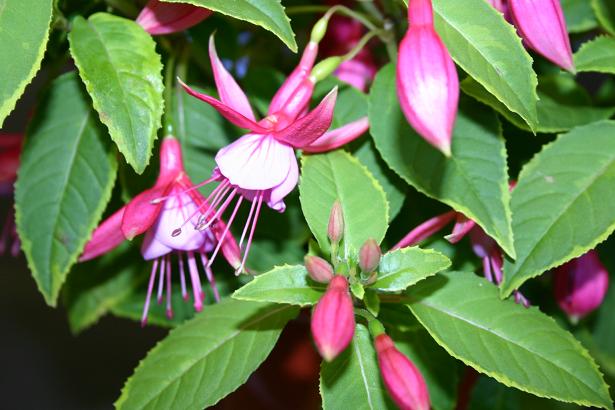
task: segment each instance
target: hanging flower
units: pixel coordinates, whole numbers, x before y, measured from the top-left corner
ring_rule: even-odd
[[[198,230],[194,229],[198,221],[198,215],[201,209],[208,209],[209,205],[189,179],[184,169],[179,142],[170,136],[162,141],[160,157],[160,174],[153,188],[144,191],[102,223],[94,232],[92,238],[86,245],[80,260],[85,261],[92,259],[113,249],[126,239],[132,240],[135,236],[145,233],[141,251],[144,260],[153,260],[141,324],[146,324],[149,306],[156,278],[158,276],[157,302],[162,302],[164,288],[166,288],[166,306],[168,318],[172,318],[171,297],[171,288],[172,266],[175,259],[180,279],[183,298],[188,299],[184,269],[186,262],[192,286],[195,310],[200,311],[203,305],[204,293],[201,285],[198,264],[201,264],[212,287],[216,301],[219,297],[211,269],[211,264],[217,253],[221,250],[231,265],[236,268],[239,263],[239,251],[234,239],[229,232],[229,228],[220,218],[206,230]],[[191,225],[189,229],[178,230],[178,226],[183,226],[187,224]]]
[[[428,142],[446,155],[450,157],[453,128],[456,116],[459,96],[459,82],[454,63],[447,49],[436,32],[434,26],[431,0],[410,0],[408,7],[409,28],[399,47],[399,56],[397,64],[397,91],[402,110],[411,126]]]
[[[591,250],[580,257],[570,261],[556,269],[554,273],[554,289],[556,299],[560,307],[570,318],[572,322],[576,322],[593,311],[601,305],[607,292],[609,284],[609,276],[608,272],[600,260],[598,254],[595,250]]]
[[[144,28],[149,33],[153,35],[160,35],[173,33],[185,30],[201,22],[212,14],[211,10],[189,4],[177,3],[166,3],[159,0],[149,0],[135,21]]]
[[[7,214],[4,223],[0,232],[0,255],[4,254],[8,251],[14,257],[18,255],[20,248],[20,242],[17,235],[13,208],[12,203],[13,191],[19,165],[19,159],[22,147],[23,136],[15,134],[4,134],[0,136],[0,196],[9,197],[11,209]]]
[[[312,40],[307,46],[298,66],[290,75],[272,99],[267,116],[258,122],[245,94],[218,58],[212,35],[209,46],[210,59],[220,100],[198,92],[183,83],[184,89],[191,95],[211,105],[223,116],[238,127],[251,131],[229,145],[219,150],[215,158],[217,166],[214,170],[211,179],[202,183],[219,182],[211,197],[211,208],[203,213],[197,228],[206,229],[217,221],[235,198],[237,200],[228,225],[233,223],[236,212],[244,200],[252,203],[239,243],[244,252],[238,272],[243,272],[263,202],[280,213],[285,210],[284,198],[297,186],[299,171],[294,149],[301,149],[308,152],[335,149],[364,133],[367,127],[366,120],[361,119],[337,130],[327,131],[331,125],[337,90],[332,90],[313,110],[308,112],[308,105],[311,99],[316,80],[311,73],[318,50],[318,43]]]

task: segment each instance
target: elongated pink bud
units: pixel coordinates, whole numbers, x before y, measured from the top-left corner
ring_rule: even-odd
[[[397,90],[402,110],[410,124],[424,139],[448,156],[451,154],[452,133],[456,116],[459,96],[459,82],[454,63],[447,49],[434,29],[431,0],[410,0],[408,11],[409,28],[399,47],[399,56],[397,64]]]
[[[556,298],[560,307],[570,318],[574,322],[590,313],[601,305],[608,289],[609,279],[608,272],[600,260],[596,251],[592,250],[586,254],[563,265],[555,270],[554,283],[554,289]]]
[[[348,346],[351,341],[354,334],[355,322],[352,299],[349,293],[348,282],[345,276],[338,275],[333,277],[324,295],[315,307],[311,319],[311,331],[317,348],[323,358],[327,361],[331,361]]]
[[[429,410],[430,406],[430,402],[428,390],[423,377],[420,372],[416,367],[407,357],[397,350],[391,338],[385,334],[380,334],[375,339],[375,345],[381,374],[385,385],[393,400],[401,410]]]
[[[374,271],[378,267],[382,255],[381,250],[377,242],[373,239],[368,239],[362,246],[359,253],[359,265],[363,272],[369,273]]]
[[[559,0],[509,0],[509,5],[513,20],[521,36],[527,45],[560,67],[571,72],[575,72],[570,42],[567,31],[567,27],[561,5]]]
[[[329,262],[319,257],[311,255],[307,255],[304,259],[304,263],[310,277],[314,280],[321,283],[329,283],[334,275],[333,269]]]
[[[187,29],[199,23],[211,15],[211,11],[204,8],[186,4],[165,3],[158,0],[150,0],[146,5],[135,21],[144,28],[149,34],[156,35],[169,34]]]
[[[328,224],[328,237],[331,242],[338,243],[342,239],[345,227],[344,223],[343,212],[341,204],[339,201],[335,201],[331,209],[330,216]]]

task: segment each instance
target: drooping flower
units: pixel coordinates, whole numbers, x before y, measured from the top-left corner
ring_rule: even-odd
[[[575,322],[592,312],[601,305],[607,292],[609,283],[609,275],[607,270],[601,262],[597,253],[595,250],[591,250],[582,256],[566,263],[555,270],[554,275],[554,290],[556,299],[561,309],[570,317],[571,321]]]
[[[363,25],[359,22],[346,16],[334,15],[331,20],[327,33],[323,40],[322,50],[325,56],[331,56],[342,55],[348,53],[358,44],[365,32]],[[351,59],[342,63],[334,74],[338,78],[364,92],[367,90],[368,86],[373,80],[377,72],[378,68],[369,46],[366,46]],[[328,4],[333,5],[343,3],[339,1],[329,1]]]
[[[240,248],[247,237],[243,256],[238,272],[243,271],[263,202],[273,209],[283,213],[285,209],[284,198],[294,189],[298,180],[298,166],[294,149],[311,150],[317,151],[334,149],[361,135],[366,130],[364,118],[337,130],[327,131],[331,124],[337,91],[331,91],[312,111],[308,112],[308,105],[311,99],[316,79],[310,74],[319,48],[317,42],[311,41],[307,46],[298,66],[290,75],[272,99],[267,116],[258,122],[245,94],[218,58],[212,36],[209,45],[210,59],[220,100],[198,92],[181,83],[185,90],[191,95],[211,105],[231,123],[251,131],[229,145],[219,150],[215,158],[217,166],[213,172],[212,178],[204,183],[215,181],[219,183],[214,192],[210,210],[203,213],[197,229],[205,229],[215,222],[237,197],[233,213],[229,220],[229,226],[233,222],[235,213],[244,199],[252,204],[239,242]]]
[[[113,249],[126,239],[130,240],[139,234],[145,234],[141,250],[144,259],[153,261],[141,323],[145,324],[155,281],[158,275],[158,302],[162,302],[163,290],[166,286],[166,300],[167,316],[172,317],[171,298],[171,283],[173,258],[177,264],[183,298],[188,299],[184,269],[186,262],[193,290],[194,306],[198,312],[202,309],[204,297],[197,264],[201,264],[212,287],[216,300],[219,298],[211,268],[211,263],[220,249],[233,267],[239,266],[239,249],[226,224],[220,219],[206,230],[200,231],[193,228],[197,225],[199,209],[209,209],[209,203],[202,196],[191,182],[184,169],[179,142],[175,138],[167,137],[162,141],[160,156],[160,173],[154,186],[138,195],[102,223],[94,232],[91,239],[86,245],[80,261],[90,260]],[[190,228],[177,233],[177,227],[190,223]]]
[[[434,26],[431,0],[410,0],[408,6],[408,14],[409,28],[399,47],[399,56],[397,64],[397,91],[402,110],[409,123],[425,140],[449,157],[451,152],[452,134],[457,111],[459,95],[459,82],[454,63],[447,49],[436,32]]]
[[[429,393],[424,378],[416,366],[403,354],[396,348],[392,339],[387,335],[383,333],[375,337],[375,347],[377,354],[380,371],[386,388],[393,400],[401,410],[428,410],[430,407],[430,402]]]
[[[329,284],[326,291],[313,310],[311,321],[311,327],[312,335],[318,350],[323,358],[327,361],[331,361],[341,353],[350,343],[354,334],[355,322],[352,298],[349,292],[349,286],[346,277],[339,275],[335,275]]]
[[[575,71],[571,47],[564,15],[559,0],[488,0],[494,7],[503,13],[507,20],[512,21],[527,46],[562,68],[571,72]]]
[[[153,35],[160,35],[173,33],[185,30],[201,22],[212,14],[211,10],[189,4],[177,3],[166,3],[159,0],[149,0],[135,21],[144,28],[149,33]]]
[[[8,212],[0,233],[0,256],[8,251],[13,256],[17,256],[20,249],[20,242],[17,235],[14,214],[12,210],[13,194],[13,188],[16,179],[22,145],[23,137],[17,134],[4,134],[0,136],[0,196],[10,198],[11,211]]]

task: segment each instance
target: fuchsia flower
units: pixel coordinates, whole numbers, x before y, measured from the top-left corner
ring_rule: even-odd
[[[339,275],[335,275],[329,284],[326,291],[313,310],[311,321],[311,331],[317,348],[323,358],[327,361],[331,361],[341,353],[350,343],[354,334],[355,325],[355,321],[352,298],[349,292],[349,286],[346,277]]]
[[[506,19],[514,24],[525,44],[555,64],[566,70],[574,73],[575,71],[571,47],[564,15],[559,0],[488,0],[496,9],[503,13]]]
[[[409,28],[399,47],[399,56],[397,64],[397,90],[401,108],[410,124],[425,140],[449,157],[451,153],[452,133],[456,116],[459,96],[459,82],[454,63],[447,49],[436,32],[434,26],[431,0],[410,0],[408,6],[408,14]]]
[[[608,272],[600,260],[595,250],[591,250],[580,257],[570,261],[556,269],[554,279],[554,290],[556,299],[561,309],[570,317],[571,321],[576,322],[583,317],[587,315],[600,306],[607,292],[609,283],[609,277]]]
[[[342,55],[347,53],[353,49],[359,42],[365,33],[365,30],[361,23],[355,20],[344,16],[334,15],[331,19],[328,30],[323,42],[323,49],[324,55],[329,56]],[[368,47],[364,47],[355,57],[350,60],[343,62],[335,72],[334,75],[345,82],[364,92],[367,90],[369,84],[373,81],[378,69],[371,51]],[[327,2],[330,4],[338,4],[341,2]]]
[[[212,14],[211,10],[189,4],[173,3],[165,3],[158,0],[149,0],[135,21],[144,28],[149,33],[153,35],[160,35],[173,33],[185,30],[201,22]]]
[[[16,179],[23,139],[22,135],[14,134],[5,134],[0,136],[0,196],[10,197],[12,204],[12,199],[14,183]],[[7,215],[4,224],[0,233],[0,255],[2,255],[8,250],[13,257],[17,256],[20,249],[20,242],[17,234],[13,211],[11,210]]]
[[[389,393],[394,401],[401,410],[429,410],[430,406],[430,402],[429,393],[424,379],[422,375],[415,365],[395,347],[393,340],[387,335],[383,333],[379,335],[375,338],[375,348],[377,353],[380,370],[384,383]]]
[[[449,242],[455,244],[469,234],[474,254],[482,259],[483,269],[483,274],[487,280],[498,285],[503,281],[503,255],[502,251],[495,241],[484,232],[482,228],[473,221],[467,218],[463,214],[453,211],[439,215],[426,221],[409,232],[393,249],[398,249],[409,246],[412,246],[428,238],[442,229],[452,221],[456,220],[452,233],[445,237]],[[529,307],[529,301],[518,291],[514,291],[514,297],[516,302],[522,304],[526,307]]]
[[[223,214],[234,198],[238,198],[228,224],[233,223],[237,211],[244,199],[252,203],[240,241],[240,247],[249,231],[242,261],[238,271],[243,271],[263,201],[272,209],[281,212],[285,210],[284,198],[294,189],[298,180],[298,166],[294,148],[312,152],[335,149],[362,134],[366,128],[364,119],[327,133],[332,121],[337,90],[331,91],[315,109],[307,112],[316,79],[310,75],[318,50],[318,44],[312,41],[307,46],[298,66],[291,74],[272,99],[267,116],[260,121],[256,120],[247,97],[219,60],[212,36],[209,46],[211,64],[220,100],[198,92],[181,83],[185,90],[193,96],[213,106],[223,116],[238,127],[247,128],[250,132],[219,151],[215,158],[217,165],[211,178],[200,185],[216,181],[220,184],[212,192],[211,209],[203,214],[197,228],[204,229],[211,225]]]
[[[209,210],[209,204],[196,189],[185,172],[179,143],[176,139],[168,137],[162,141],[160,157],[160,174],[153,188],[144,191],[102,223],[94,232],[92,238],[86,245],[80,260],[87,261],[113,249],[126,239],[130,240],[136,236],[145,233],[141,250],[144,260],[154,260],[150,277],[142,320],[142,324],[146,323],[150,300],[157,274],[159,274],[158,291],[158,302],[161,302],[163,289],[166,283],[166,301],[167,315],[172,318],[171,301],[171,281],[173,255],[177,261],[183,298],[188,299],[184,273],[184,263],[187,261],[194,297],[194,306],[197,311],[202,310],[204,295],[201,285],[197,261],[200,261],[214,292],[215,298],[219,299],[210,265],[220,249],[233,267],[239,266],[239,249],[227,226],[220,218],[206,230],[199,231],[194,228],[198,221],[197,215],[201,209]],[[178,232],[177,227],[190,223],[192,228]],[[208,259],[207,255],[213,251],[212,257]]]

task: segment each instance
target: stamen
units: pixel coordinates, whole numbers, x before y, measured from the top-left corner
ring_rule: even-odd
[[[218,220],[225,211],[228,206],[236,194],[237,192],[237,188],[236,188],[232,190],[227,198],[221,206],[216,213],[206,224],[202,226],[198,226],[195,228],[201,231],[202,231],[209,228],[211,224]]]
[[[186,289],[186,283],[184,270],[183,253],[184,252],[177,252],[177,256],[179,261],[180,279],[182,297],[186,302],[189,298],[189,296]]]
[[[200,312],[202,309],[202,302],[201,287],[198,269],[194,256],[194,252],[188,250],[188,261],[189,271],[191,279],[193,291],[194,299],[194,307],[197,312]]]
[[[258,204],[256,208],[256,212],[253,220],[251,230],[249,235],[248,240],[242,261],[239,270],[235,272],[237,275],[243,272],[245,268],[245,263],[247,259],[255,230],[260,212],[264,194],[261,190],[258,196]]]
[[[150,201],[150,204],[154,205],[167,200],[173,197],[173,196],[180,195],[190,192],[208,184],[208,183],[212,182],[218,178],[216,177],[212,177],[200,183],[182,191],[178,193],[172,193],[172,194],[156,198]]]
[[[147,323],[147,316],[154,284],[156,273],[158,266],[158,259],[155,259],[153,263],[152,270],[150,276],[145,304],[144,305],[141,321],[141,326],[144,327]]]
[[[201,211],[204,206],[209,205],[209,200],[214,193],[216,193],[216,198],[222,188],[228,186],[228,182],[229,181],[225,180],[217,186],[207,198],[190,216],[191,217],[186,218],[180,227],[176,229],[172,232],[172,236],[175,237],[179,236],[182,232],[182,228],[197,215]],[[202,215],[197,225],[201,223]]]
[[[206,266],[206,269],[211,267],[215,258],[221,247],[230,228],[234,220],[240,206],[243,200],[243,196],[240,196],[233,211],[224,231],[220,238],[218,240],[216,247],[213,252],[209,262]]]
[[[240,240],[239,244],[240,250],[245,237],[248,227],[252,218],[254,210],[256,206],[257,201],[253,199],[252,203],[248,217],[244,226],[244,227]]]
[[[162,295],[164,280],[165,269],[166,265],[165,262],[164,257],[163,255],[162,260],[160,266],[160,272],[158,286],[157,299],[157,303],[161,305],[162,299]]]
[[[216,302],[220,302],[220,297],[218,291],[213,273],[210,267],[213,260],[214,259],[212,259],[208,261],[207,257],[202,253],[201,254],[201,260],[204,267],[205,271],[207,277],[213,292]]]
[[[491,262],[489,257],[485,256],[482,260],[484,276],[489,282],[494,283],[493,276],[491,268]]]
[[[226,187],[219,192],[214,198],[209,208],[203,214],[199,219],[199,221],[195,227],[198,230],[202,230],[201,228],[207,220],[207,218],[212,211],[215,210],[218,205],[223,199],[231,189],[230,183]],[[214,219],[216,218],[212,218],[212,220]]]
[[[168,320],[173,318],[172,306],[171,301],[171,263],[170,256],[168,253],[165,257],[166,261],[166,286],[167,290],[166,299],[166,313]]]

